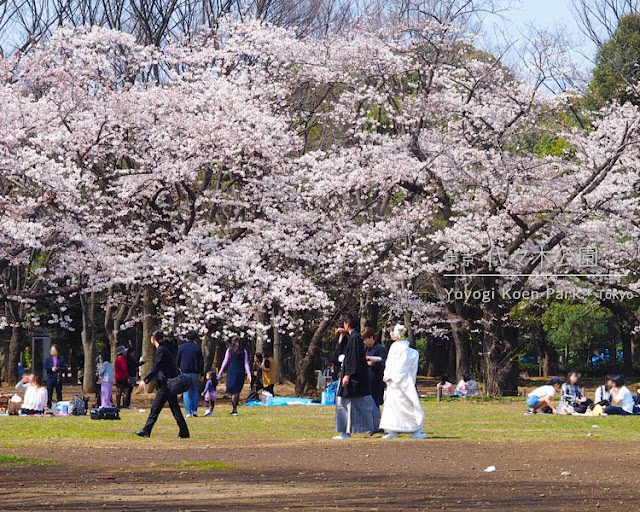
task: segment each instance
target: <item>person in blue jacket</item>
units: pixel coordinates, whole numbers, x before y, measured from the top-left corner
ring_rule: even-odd
[[[46,374],[46,380],[48,396],[47,408],[51,409],[52,405],[53,391],[56,390],[56,402],[62,401],[62,381],[63,375],[67,370],[66,361],[59,355],[59,351],[57,345],[52,345],[50,351],[50,356],[47,357],[44,362],[44,367]]]
[[[195,331],[189,331],[186,335],[186,341],[179,346],[177,354],[177,363],[180,370],[189,380],[191,385],[190,389],[183,394],[183,399],[187,418],[193,417],[197,417],[197,411],[199,403],[199,384],[204,376],[204,363],[202,350],[200,344],[196,343],[197,335]]]

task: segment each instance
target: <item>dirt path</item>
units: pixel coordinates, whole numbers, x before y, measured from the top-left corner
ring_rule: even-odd
[[[54,445],[44,450],[21,450],[19,454],[62,459],[59,466],[21,466],[0,468],[0,508],[7,511],[52,509],[70,510],[192,511],[224,509],[237,511],[324,510],[401,511],[418,510],[488,511],[639,510],[634,471],[640,464],[640,446],[632,443],[617,443],[592,450],[582,442],[539,444],[508,442],[481,443],[446,440],[384,442],[378,439],[358,439],[347,443],[324,440],[279,442],[252,448],[215,442],[204,446],[195,440],[177,443],[148,440],[125,447],[120,444],[101,443],[95,448],[85,444],[59,450]],[[197,464],[213,460],[225,463],[221,469],[204,469]],[[498,466],[496,473],[483,473],[483,469],[490,465]]]

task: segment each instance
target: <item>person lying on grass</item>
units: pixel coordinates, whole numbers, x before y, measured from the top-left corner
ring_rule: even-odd
[[[611,405],[605,406],[604,412],[609,415],[629,415],[640,414],[640,408],[635,404],[633,396],[630,390],[625,385],[625,380],[623,375],[616,375],[613,379],[613,386],[610,391],[611,395]]]
[[[557,414],[557,410],[553,404],[553,399],[556,393],[560,388],[562,384],[562,380],[558,377],[554,377],[545,385],[537,388],[528,395],[527,403],[531,413],[550,413]]]

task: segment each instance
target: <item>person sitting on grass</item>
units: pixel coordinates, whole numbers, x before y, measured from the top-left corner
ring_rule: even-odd
[[[613,378],[613,386],[610,391],[611,393],[611,405],[605,406],[604,408],[604,412],[609,415],[631,415],[640,414],[640,407],[635,404],[633,396],[630,390],[625,385],[625,380],[623,375],[618,375]]]
[[[464,374],[462,378],[457,385],[453,396],[460,397],[475,397],[479,396],[479,386],[477,382],[471,378],[468,374]]]
[[[480,394],[480,388],[478,382],[470,377],[470,376],[466,374],[462,376],[464,378],[468,397],[478,397]]]
[[[567,377],[567,381],[562,385],[561,392],[561,401],[558,407],[558,413],[561,414],[574,414],[572,413],[584,414],[593,403],[591,400],[584,397],[578,384],[580,378],[580,374],[572,370]]]
[[[277,379],[276,364],[273,354],[273,349],[267,345],[264,350],[264,358],[262,364],[262,377],[264,390],[272,395],[275,395],[274,391],[274,387]]]
[[[553,404],[553,399],[556,393],[560,388],[562,384],[562,380],[557,377],[553,377],[546,385],[538,387],[528,395],[527,404],[530,409],[529,413],[537,414],[538,413],[550,413],[557,414],[557,410]]]
[[[605,378],[605,383],[597,388],[595,392],[595,404],[605,406],[610,405],[611,399],[611,395],[610,390],[613,386],[614,375],[607,375]]]
[[[442,396],[450,397],[454,395],[454,387],[449,378],[448,374],[443,374],[440,379],[440,381],[437,385],[437,389],[441,391]]]
[[[25,374],[20,382],[15,386],[16,390],[21,391],[25,393],[21,408],[21,413],[28,415],[43,414],[47,405],[48,395],[47,388],[42,385],[41,377],[37,374]]]

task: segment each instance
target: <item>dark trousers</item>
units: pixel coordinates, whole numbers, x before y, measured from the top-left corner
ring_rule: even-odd
[[[152,404],[150,413],[147,421],[143,429],[146,433],[151,434],[154,425],[164,405],[168,402],[171,411],[179,427],[179,436],[184,438],[189,437],[189,431],[185,420],[183,416],[179,405],[177,396],[169,392],[168,388],[165,385],[158,388],[154,401]]]
[[[116,407],[120,408],[124,405],[125,407],[128,406],[127,401],[127,393],[129,390],[129,397],[130,395],[129,386],[129,382],[130,381],[126,380],[116,382],[116,387],[117,391],[116,396]]]
[[[604,408],[604,412],[609,415],[636,415],[640,414],[640,408],[637,406],[634,407],[634,412],[632,413],[626,411],[618,406],[609,405]]]
[[[47,377],[47,384],[48,398],[47,407],[51,409],[54,387],[56,391],[56,401],[62,401],[62,378],[58,376]]]

